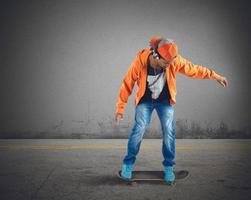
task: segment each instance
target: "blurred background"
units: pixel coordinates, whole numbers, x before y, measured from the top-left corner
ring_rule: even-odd
[[[230,83],[228,88],[221,87],[215,80],[194,80],[179,74],[177,80],[177,103],[175,107],[175,125],[178,138],[251,138],[251,117],[250,104],[251,100],[249,78],[251,72],[249,59],[250,47],[250,13],[247,1],[212,1],[180,0],[175,1],[163,0],[109,0],[105,1],[99,0],[64,0],[22,1],[8,0],[0,2],[0,89],[1,93],[0,104],[0,138],[126,138],[130,132],[134,121],[134,100],[136,87],[128,102],[123,120],[119,126],[113,124],[115,106],[122,80],[137,52],[144,48],[148,48],[148,42],[153,35],[158,34],[176,41],[181,55],[196,64],[203,65],[226,77]],[[160,124],[155,111],[152,117],[152,122],[146,133],[145,138],[161,138]]]

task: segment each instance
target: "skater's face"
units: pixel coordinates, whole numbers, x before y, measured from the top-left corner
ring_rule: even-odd
[[[167,67],[171,64],[172,64],[172,63],[175,59],[177,56],[175,56],[170,60],[168,61],[163,58],[159,57],[161,58],[157,59],[158,66],[165,69]]]

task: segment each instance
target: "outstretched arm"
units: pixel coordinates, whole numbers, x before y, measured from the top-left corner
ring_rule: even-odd
[[[215,80],[219,83],[224,87],[228,86],[228,82],[226,78],[218,74],[214,71],[204,66],[196,65],[194,64],[190,61],[180,56],[179,55],[176,61],[175,60],[177,68],[176,71],[177,71],[187,76],[192,78],[205,79],[211,79]]]

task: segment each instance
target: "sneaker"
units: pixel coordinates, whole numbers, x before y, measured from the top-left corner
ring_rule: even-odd
[[[121,173],[121,177],[125,179],[131,179],[132,177],[132,173],[133,165],[131,165],[123,164]]]
[[[166,182],[171,183],[175,181],[175,175],[173,171],[173,167],[171,166],[165,166],[164,169],[165,177],[164,178]]]

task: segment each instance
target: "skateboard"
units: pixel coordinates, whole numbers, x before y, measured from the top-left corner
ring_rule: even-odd
[[[175,181],[171,183],[166,182],[164,179],[164,172],[162,171],[133,171],[132,174],[132,179],[126,179],[122,178],[121,173],[121,169],[118,173],[118,177],[123,181],[127,183],[132,185],[137,183],[138,182],[162,182],[168,185],[175,185]],[[178,180],[186,178],[189,174],[190,173],[186,170],[174,170],[175,175],[175,179]]]

